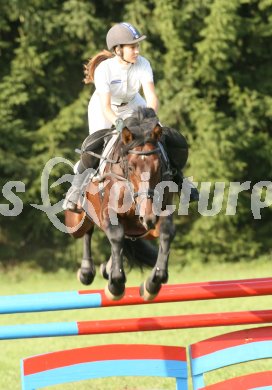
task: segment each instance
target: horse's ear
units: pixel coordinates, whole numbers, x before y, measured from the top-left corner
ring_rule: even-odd
[[[162,134],[162,128],[158,123],[153,130],[151,135],[152,139],[155,139],[153,140],[157,141],[161,138]]]
[[[131,142],[132,142],[133,138],[133,135],[130,130],[126,127],[124,127],[122,131],[122,141],[124,145],[125,143],[125,145]]]

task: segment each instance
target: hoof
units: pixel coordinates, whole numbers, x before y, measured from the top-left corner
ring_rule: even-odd
[[[89,285],[93,282],[95,275],[95,273],[90,272],[92,271],[85,272],[83,273],[80,267],[77,272],[77,277],[78,281],[84,285]]]
[[[118,295],[114,295],[109,289],[109,287],[107,284],[104,290],[106,296],[109,300],[116,301],[122,299],[125,294],[125,286],[122,293]]]
[[[144,301],[150,301],[154,299],[155,299],[158,294],[160,290],[161,286],[159,288],[157,292],[150,293],[147,289],[146,286],[146,282],[145,280],[140,286],[139,292],[141,297],[142,297]]]

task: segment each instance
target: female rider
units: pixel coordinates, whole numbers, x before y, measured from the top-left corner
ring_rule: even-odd
[[[135,27],[128,23],[117,23],[107,33],[106,40],[108,51],[104,50],[91,59],[85,67],[85,77],[84,81],[86,84],[94,82],[95,90],[89,102],[88,109],[88,116],[89,130],[90,134],[102,129],[109,129],[114,125],[119,132],[123,127],[123,120],[130,116],[135,109],[139,106],[147,106],[153,108],[157,113],[158,105],[158,99],[155,90],[152,69],[148,60],[139,55],[139,43],[147,37],[141,34]],[[66,195],[63,206],[64,209],[77,210],[77,203],[80,193],[80,188],[84,179],[83,175],[75,175],[72,185]],[[142,87],[145,99],[141,96],[139,92]],[[78,173],[82,173],[83,169],[79,166]]]
[[[128,23],[123,22],[114,25],[107,33],[106,40],[108,51],[104,50],[91,59],[85,67],[85,77],[84,81],[86,84],[94,82],[95,90],[89,102],[88,109],[88,113],[89,133],[92,134],[99,130],[111,128],[113,124],[119,132],[123,130],[123,120],[130,116],[139,106],[145,106],[153,108],[156,113],[158,109],[158,100],[155,89],[152,69],[148,60],[139,55],[139,43],[147,37],[141,34],[135,27]],[[77,212],[77,204],[85,177],[83,173],[86,168],[79,164],[71,187],[68,191],[62,208]],[[191,194],[190,201],[198,200],[198,191],[193,185],[189,185],[191,188]],[[181,187],[183,179],[182,173],[179,173],[179,187]],[[142,87],[144,98],[138,93]]]

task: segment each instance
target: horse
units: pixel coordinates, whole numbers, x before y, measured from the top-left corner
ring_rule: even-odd
[[[117,300],[122,298],[125,292],[126,275],[124,269],[124,256],[139,266],[146,265],[152,268],[150,276],[141,284],[139,292],[144,300],[153,300],[159,292],[162,285],[168,282],[168,261],[171,243],[175,236],[175,227],[172,213],[168,211],[167,206],[173,204],[173,192],[166,183],[172,183],[172,173],[167,155],[160,141],[163,135],[163,129],[153,109],[140,107],[132,116],[124,121],[124,127],[117,140],[110,157],[106,160],[104,172],[99,176],[90,180],[87,185],[85,195],[84,210],[79,214],[65,210],[65,223],[67,227],[81,226],[70,234],[75,238],[84,238],[84,244],[83,257],[78,276],[82,284],[91,284],[96,272],[90,248],[91,240],[95,225],[102,229],[106,235],[111,245],[111,256],[109,260],[101,265],[100,270],[103,277],[109,281],[104,290],[106,295],[110,300]],[[148,240],[159,239],[159,249],[155,248]]]

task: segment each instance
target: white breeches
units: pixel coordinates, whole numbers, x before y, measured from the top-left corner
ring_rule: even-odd
[[[112,124],[108,119],[104,116],[99,96],[95,91],[89,102],[88,109],[88,113],[89,133],[91,134],[99,130],[104,129],[111,128]],[[137,107],[142,106],[146,106],[146,102],[138,92],[133,100],[126,105],[117,107],[119,106],[111,105],[112,109],[117,116],[124,119],[132,115],[133,111],[137,109]]]

